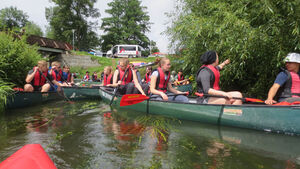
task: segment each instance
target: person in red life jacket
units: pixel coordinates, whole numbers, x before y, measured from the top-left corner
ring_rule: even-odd
[[[42,60],[43,61],[38,61],[38,66],[29,71],[25,81],[26,81],[27,84],[25,84],[24,89],[24,91],[28,92],[39,91],[43,92],[47,92],[50,90],[51,86],[49,81],[50,81],[54,84],[60,86],[62,85],[52,78],[52,77],[48,72],[47,66],[47,62]]]
[[[86,73],[84,77],[83,76],[83,81],[91,81],[90,74],[89,76],[89,71],[86,71]]]
[[[53,80],[55,80],[61,84],[61,86],[68,86],[67,83],[64,83],[65,80],[63,78],[63,72],[61,68],[61,64],[59,62],[55,61],[51,63],[51,67],[49,73],[51,75]],[[54,85],[51,86],[50,91],[56,91],[58,88],[58,86],[54,84]]]
[[[97,72],[94,72],[92,76],[92,81],[95,82],[99,82],[101,80],[98,79]]]
[[[241,105],[243,101],[236,99],[232,99],[232,97],[242,97],[242,95],[239,91],[235,91],[225,92],[220,89],[219,82],[220,78],[220,74],[219,70],[223,69],[224,66],[230,63],[229,59],[225,60],[223,63],[219,64],[219,59],[218,54],[214,51],[209,51],[205,53],[201,56],[201,60],[203,64],[200,68],[197,73],[197,80],[196,78],[197,86],[197,92],[200,93],[212,95],[217,95],[224,96],[227,98],[209,97],[205,96],[196,98],[198,103],[219,104],[228,104]]]
[[[181,71],[180,69],[176,77],[175,76],[175,80],[174,85],[184,85],[189,84],[189,83],[188,79],[185,79],[183,73],[182,69]]]
[[[117,87],[119,84],[120,86],[118,90],[118,93],[123,94],[136,94],[134,89],[137,89],[138,93],[145,95],[145,93],[142,88],[138,81],[137,76],[135,71],[133,71],[129,64],[129,62],[128,58],[122,58],[121,60],[120,58],[119,64],[117,67],[117,68],[114,73],[113,80],[113,84],[110,86],[115,87]],[[125,73],[126,71],[126,75]]]
[[[104,73],[102,82],[102,86],[111,86],[113,82],[113,78],[112,67],[110,66],[106,66],[104,69]]]
[[[67,81],[63,83],[65,84],[63,85],[74,85],[74,77],[72,73],[70,71],[70,67],[66,65],[64,65],[63,68],[62,76],[64,81]]]
[[[142,83],[141,75],[139,71],[139,70],[135,68],[135,67],[131,62],[130,67],[131,67],[134,72],[135,70],[135,72],[137,76],[138,81],[141,85]]]
[[[185,102],[189,102],[188,98],[183,94],[188,94],[188,92],[182,92],[177,90],[173,88],[171,82],[169,81],[170,77],[170,72],[171,64],[169,59],[164,57],[162,58],[158,58],[157,63],[158,61],[158,68],[154,70],[151,76],[150,87],[151,96],[151,100],[163,100],[168,101]],[[180,94],[179,95],[167,96],[172,93],[176,94]]]
[[[53,79],[59,82],[59,83],[63,83],[62,74],[63,74],[61,68],[61,64],[59,62],[55,61],[51,63],[51,68],[49,72]]]
[[[150,84],[151,78],[150,79],[152,72],[152,67],[150,66],[149,65],[146,69],[146,73],[144,79],[141,81],[146,83],[149,84]]]
[[[268,97],[265,101],[265,103],[270,105],[279,102],[284,102],[282,101],[291,102],[300,101],[300,69],[299,71],[300,63],[300,54],[296,53],[289,53],[285,59],[285,65],[286,69],[285,69],[278,74],[274,83],[271,88],[270,88],[268,93]],[[276,101],[273,99],[277,96],[278,100]]]

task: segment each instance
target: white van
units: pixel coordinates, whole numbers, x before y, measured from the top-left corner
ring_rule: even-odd
[[[129,57],[127,58],[136,57],[141,57],[142,52],[143,48],[141,46],[137,45],[115,45],[111,50],[107,51],[107,57]]]

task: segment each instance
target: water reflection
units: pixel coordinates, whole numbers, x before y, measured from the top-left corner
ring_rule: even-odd
[[[250,168],[300,168],[300,137],[295,137],[278,134],[259,132],[248,130],[202,124],[168,118],[122,109],[116,109],[100,102],[94,101],[83,101],[72,104],[60,102],[9,112],[0,117],[0,162],[26,143],[41,143],[58,168]]]

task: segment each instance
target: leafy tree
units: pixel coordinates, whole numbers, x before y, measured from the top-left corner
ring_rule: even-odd
[[[25,78],[27,74],[28,70],[32,69],[33,66],[36,65],[37,61],[41,59],[41,55],[38,53],[38,49],[36,46],[32,46],[26,43],[26,36],[22,36],[21,39],[15,38],[10,34],[4,33],[5,32],[0,32],[0,78],[4,81],[13,83],[18,86],[22,87],[23,86],[25,82]]]
[[[38,25],[33,22],[27,22],[25,27],[24,27],[26,34],[31,35],[43,36],[43,34],[42,30]]]
[[[250,1],[244,0],[237,1],[233,0],[183,0],[180,7],[181,11],[169,14],[172,19],[173,23],[166,32],[172,39],[172,45],[175,49],[179,50],[184,60],[183,68],[188,72],[192,72],[196,73],[201,65],[200,57],[205,51],[212,50],[216,50],[219,54],[221,62],[230,57],[231,63],[221,73],[221,85],[224,90],[239,90],[247,95],[265,97],[269,88],[272,84],[276,75],[279,71],[279,67],[283,66],[282,59],[290,52],[300,52],[300,1],[296,0],[287,1],[283,0],[267,0],[263,1],[257,0]]]
[[[102,19],[102,23],[101,28],[104,32],[106,34],[101,36],[101,45],[102,51],[107,51],[113,46],[119,44],[137,44],[142,46],[143,48],[148,49],[149,45],[149,38],[144,34],[149,31],[150,27],[150,21],[149,23],[150,17],[146,11],[147,7],[141,6],[141,1],[137,0],[114,0],[107,5],[111,8],[105,11],[111,16]]]
[[[97,0],[50,0],[57,5],[54,7],[46,8],[46,17],[49,23],[50,23],[51,31],[53,31],[54,39],[65,41],[72,43],[73,35],[72,29],[75,29],[74,35],[75,37],[75,46],[80,49],[89,50],[87,49],[93,48],[99,45],[99,41],[96,34],[93,30],[96,24],[95,22],[89,21],[92,18],[97,18],[100,14],[94,6]]]
[[[5,28],[11,29],[16,28],[21,28],[25,26],[28,21],[28,15],[21,10],[19,10],[15,7],[9,7],[0,10],[0,27]]]

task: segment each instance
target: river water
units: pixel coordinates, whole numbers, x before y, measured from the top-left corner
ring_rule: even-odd
[[[72,103],[62,101],[24,109],[12,110],[0,115],[0,161],[2,161],[26,144],[38,143],[42,146],[59,169],[102,168],[156,168],[194,168],[198,169],[202,168],[215,169],[219,168],[238,169],[264,169],[268,168],[283,169],[289,169],[300,168],[300,136],[294,136],[241,129],[202,124],[157,116],[148,115],[140,112],[128,111],[124,109],[117,109],[99,101],[83,101]]]

